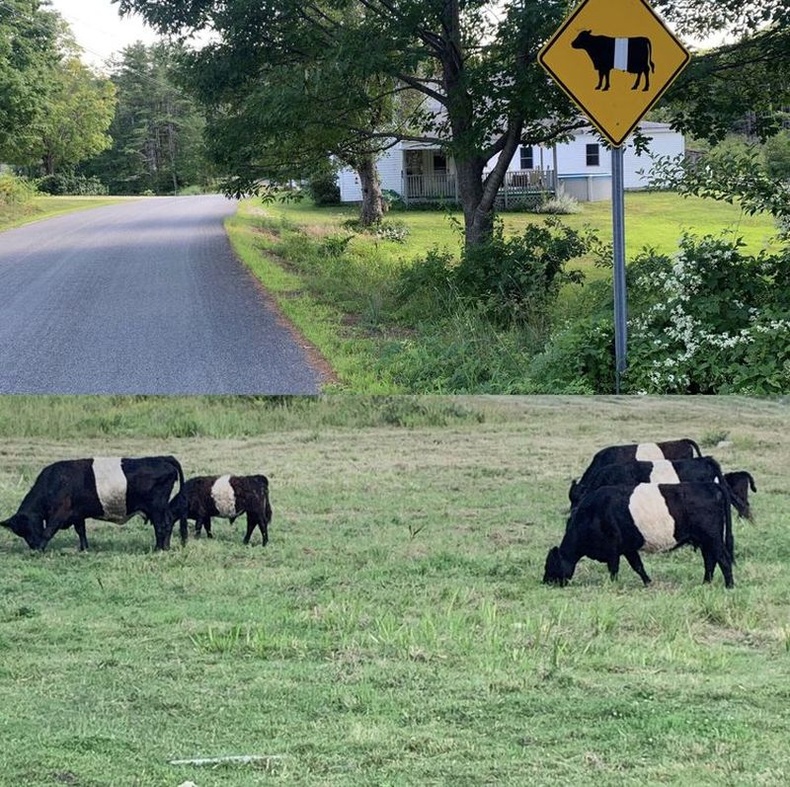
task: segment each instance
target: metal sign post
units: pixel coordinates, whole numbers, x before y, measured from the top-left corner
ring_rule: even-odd
[[[620,395],[621,377],[626,368],[627,336],[627,304],[625,262],[624,195],[623,162],[623,147],[614,147],[611,152],[612,174],[613,259],[614,334],[615,342],[615,393]]]
[[[665,26],[646,0],[582,0],[537,55],[539,63],[612,145],[613,280],[615,347],[615,393],[620,394],[621,377],[626,368],[627,316],[624,239],[624,189],[622,145],[644,115],[656,102],[690,60],[690,54]]]

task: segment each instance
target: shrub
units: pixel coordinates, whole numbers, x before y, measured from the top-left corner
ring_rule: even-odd
[[[0,204],[24,204],[28,202],[35,196],[36,192],[35,186],[28,180],[9,174],[0,174]]]
[[[521,236],[504,237],[502,223],[497,221],[490,241],[465,249],[459,266],[454,271],[453,281],[460,294],[482,301],[493,319],[504,325],[514,321],[525,323],[538,319],[543,322],[563,283],[583,281],[583,275],[580,271],[568,272],[564,269],[565,262],[583,255],[590,249],[590,237],[565,226],[557,219],[550,217],[542,224],[529,224]]]
[[[59,173],[39,178],[36,182],[37,187],[40,192],[56,196],[102,196],[108,194],[108,188],[96,177],[89,177],[67,173]]]
[[[516,326],[506,329],[495,327],[480,306],[468,305],[460,307],[445,319],[420,324],[414,338],[392,343],[382,354],[377,373],[394,384],[400,391],[439,394],[495,393],[504,394],[527,394],[535,392],[526,373],[527,364],[536,347],[529,332]]]
[[[535,207],[535,212],[539,214],[549,214],[562,215],[577,214],[581,212],[581,208],[577,200],[573,197],[565,193],[561,193],[548,199],[542,201]]]
[[[340,203],[340,190],[337,181],[337,174],[333,171],[327,171],[314,174],[310,177],[308,186],[309,192],[313,201],[316,206],[336,205]]]
[[[709,236],[698,239],[686,234],[681,242],[681,250],[675,259],[643,274],[642,288],[653,289],[655,302],[633,316],[630,325],[632,351],[628,378],[631,389],[655,393],[726,393],[745,390],[754,393],[775,393],[788,388],[786,363],[790,363],[790,314],[783,282],[777,280],[776,272],[785,269],[788,261],[783,254],[781,261],[768,255],[744,256],[740,239],[722,239]]]

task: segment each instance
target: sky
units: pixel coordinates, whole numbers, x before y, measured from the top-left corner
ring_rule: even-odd
[[[118,12],[118,6],[107,0],[50,0],[51,7],[55,10],[66,20],[79,46],[84,50],[82,61],[95,68],[102,69],[106,60],[119,53],[125,47],[140,41],[147,45],[154,43],[157,39],[155,32],[144,24],[139,16],[134,15],[121,18]]]

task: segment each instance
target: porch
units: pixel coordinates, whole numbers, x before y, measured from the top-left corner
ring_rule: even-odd
[[[497,195],[497,208],[504,209],[521,206],[525,203],[533,204],[546,196],[556,196],[557,182],[555,170],[528,169],[524,170],[508,171]],[[458,191],[456,174],[452,172],[435,172],[427,174],[402,174],[402,184],[401,195],[406,206],[416,203],[437,202],[458,202]]]

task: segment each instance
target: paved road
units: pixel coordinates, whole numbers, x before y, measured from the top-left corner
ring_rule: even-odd
[[[275,314],[259,284],[233,255],[221,222],[236,209],[234,202],[215,196],[147,198],[61,216],[0,233],[0,393],[117,394],[316,394],[324,378],[297,335]]]

